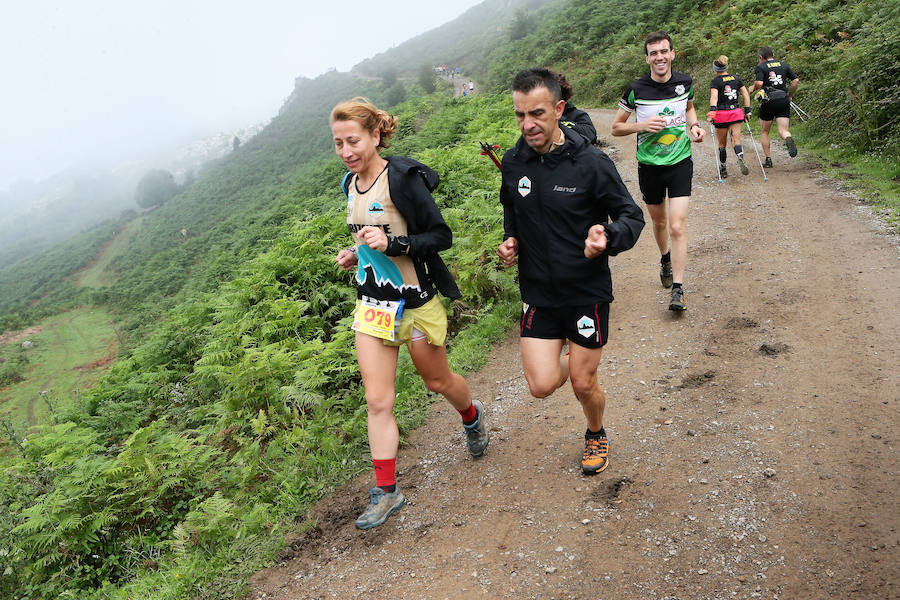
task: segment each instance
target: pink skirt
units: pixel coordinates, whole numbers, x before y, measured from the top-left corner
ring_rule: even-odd
[[[718,125],[724,125],[744,121],[744,116],[743,109],[739,108],[728,110],[717,110],[714,120],[714,123]]]

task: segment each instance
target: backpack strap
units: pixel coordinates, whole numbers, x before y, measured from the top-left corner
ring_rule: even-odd
[[[341,186],[345,196],[349,197],[349,189],[350,183],[352,179],[352,172],[348,171],[344,176],[341,183]]]

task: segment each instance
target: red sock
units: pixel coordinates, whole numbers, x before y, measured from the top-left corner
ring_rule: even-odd
[[[373,463],[376,479],[376,484],[378,487],[387,488],[396,484],[395,472],[396,468],[396,458],[392,459],[373,459]]]
[[[473,402],[468,409],[458,411],[460,414],[464,423],[470,423],[475,421],[477,417],[477,410]]]

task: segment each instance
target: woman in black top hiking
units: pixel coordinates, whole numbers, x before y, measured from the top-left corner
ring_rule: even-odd
[[[436,293],[457,299],[461,293],[437,252],[450,248],[452,236],[431,194],[440,181],[436,173],[424,164],[403,156],[381,157],[380,152],[397,129],[397,118],[379,109],[362,97],[335,105],[329,118],[336,152],[349,170],[342,185],[347,201],[347,223],[355,245],[340,251],[335,260],[344,270],[356,269],[357,299],[354,311],[357,357],[366,397],[369,444],[377,486],[369,490],[370,504],[355,522],[361,530],[378,526],[405,504],[405,496],[397,489],[395,471],[400,432],[394,417],[395,383],[399,346],[406,345],[417,370],[430,391],[442,394],[461,414],[470,454],[481,457],[489,443],[482,403],[473,401],[465,379],[450,370],[444,344],[447,331],[447,315]]]
[[[721,178],[727,177],[726,160],[726,150],[727,138],[730,133],[733,148],[742,174],[749,175],[749,170],[744,161],[743,149],[741,143],[741,130],[743,122],[750,117],[750,97],[747,89],[738,76],[728,73],[728,56],[720,55],[713,63],[713,68],[717,75],[711,82],[710,110],[707,114],[708,119],[714,124],[718,147],[719,173]]]

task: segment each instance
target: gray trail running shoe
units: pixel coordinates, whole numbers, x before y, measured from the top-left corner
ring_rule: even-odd
[[[370,503],[364,512],[356,519],[355,523],[356,527],[363,530],[373,528],[382,525],[387,519],[391,515],[404,506],[405,502],[405,496],[397,489],[393,492],[388,493],[379,487],[369,489]]]
[[[766,157],[764,162],[763,165],[764,168],[773,168],[773,165],[771,157]]]
[[[672,311],[676,311],[680,312],[686,310],[686,304],[684,298],[684,293],[683,288],[679,287],[672,290],[670,303],[668,309]]]
[[[743,158],[739,157],[738,158],[738,163],[740,170],[743,175],[748,175],[749,173],[749,169],[746,164]]]
[[[720,163],[718,167],[719,171],[719,175],[720,179],[726,179],[728,176],[727,170],[725,164]]]
[[[475,422],[470,425],[464,425],[467,438],[467,445],[470,455],[474,457],[479,457],[483,455],[489,444],[489,434],[487,430],[484,412],[484,407],[481,401],[477,400],[472,400],[477,412],[477,418]]]
[[[798,152],[797,147],[792,137],[788,136],[785,140],[785,144],[787,148],[790,157],[796,157]]]
[[[661,258],[660,277],[661,283],[664,288],[670,288],[673,282],[672,267],[671,261],[666,261]]]

